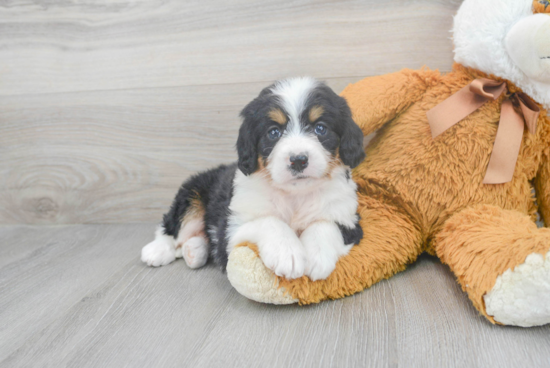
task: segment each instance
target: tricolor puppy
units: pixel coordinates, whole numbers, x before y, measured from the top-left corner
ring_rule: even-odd
[[[236,164],[216,168],[194,176],[183,184],[157,232],[154,240],[142,249],[141,260],[151,266],[165,265],[182,256],[190,268],[202,267],[210,257],[224,270],[232,248],[243,241],[257,244],[262,262],[277,275],[292,279],[307,275],[311,280],[325,279],[332,272],[339,257],[346,254],[364,236],[358,223],[356,185],[351,178],[350,168],[357,166],[364,158],[362,142],[363,134],[353,120],[347,103],[324,84],[310,78],[294,78],[280,81],[265,89],[240,112],[243,119],[237,142],[238,160]]]

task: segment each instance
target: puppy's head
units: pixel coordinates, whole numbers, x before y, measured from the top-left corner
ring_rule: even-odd
[[[295,78],[280,81],[266,88],[240,112],[244,122],[240,129],[237,144],[239,169],[247,176],[263,168],[278,187],[306,187],[330,176],[332,168],[339,165],[346,165],[352,168],[358,165],[364,158],[362,132],[352,119],[350,110],[345,100],[333,92],[328,86],[311,78]]]

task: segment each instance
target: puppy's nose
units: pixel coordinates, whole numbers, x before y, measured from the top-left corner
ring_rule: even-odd
[[[302,172],[308,165],[308,156],[304,155],[298,155],[296,156],[291,156],[290,159],[291,164],[290,165],[291,169],[297,172]]]

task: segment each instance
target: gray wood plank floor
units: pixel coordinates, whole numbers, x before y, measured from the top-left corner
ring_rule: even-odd
[[[145,267],[139,260],[140,247],[152,239],[154,224],[125,224],[127,225],[0,226],[0,367],[296,367],[491,367],[541,367],[550,365],[550,326],[527,329],[491,325],[475,311],[447,268],[435,258],[424,256],[406,271],[352,297],[305,307],[264,305],[249,301],[232,289],[225,275],[212,266],[190,271],[181,260],[168,266],[156,269]]]
[[[324,80],[337,91],[364,77],[427,65],[447,73],[452,63],[451,19],[462,0],[246,0],[36,1],[0,1],[0,225],[0,256],[0,367],[359,367],[550,367],[550,326],[528,329],[493,326],[479,316],[450,273],[437,259],[425,256],[405,272],[352,297],[305,307],[293,306],[278,307],[251,302],[234,291],[223,273],[211,266],[190,271],[181,260],[161,269],[146,268],[139,260],[140,248],[152,239],[154,228],[182,180],[196,171],[235,159],[234,145],[239,124],[238,111],[264,87],[277,78],[307,74]],[[91,225],[97,223],[134,223],[144,224]],[[22,224],[57,224],[57,226],[27,226]]]

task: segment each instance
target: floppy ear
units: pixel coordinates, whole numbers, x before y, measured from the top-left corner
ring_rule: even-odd
[[[345,99],[341,97],[340,114],[343,125],[343,130],[341,135],[339,151],[340,157],[345,165],[347,165],[353,168],[359,165],[364,160],[365,156],[363,145],[363,133],[359,127],[352,118],[351,111]]]
[[[258,166],[257,138],[255,132],[255,126],[257,126],[255,119],[255,106],[257,99],[247,105],[242,111],[240,115],[243,119],[243,122],[240,128],[236,146],[238,155],[238,168],[247,176],[251,174],[257,170]]]

